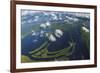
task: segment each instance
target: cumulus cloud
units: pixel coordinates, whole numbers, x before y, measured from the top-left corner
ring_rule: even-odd
[[[46,24],[46,26],[50,26],[51,25],[50,22],[47,21]]]
[[[60,38],[63,34],[63,33],[60,29],[56,29],[55,32],[56,37]]]
[[[45,24],[41,24],[40,27],[45,29],[46,27],[46,25]]]
[[[50,41],[55,42],[56,40],[55,36],[51,34],[50,33],[49,39]]]
[[[36,34],[36,33],[33,29],[32,31],[32,36],[35,36]]]

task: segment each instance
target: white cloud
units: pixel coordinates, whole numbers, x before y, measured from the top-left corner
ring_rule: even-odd
[[[41,24],[40,27],[42,28],[46,28],[46,25],[45,24]]]
[[[22,16],[29,14],[36,13],[36,11],[24,10],[22,10]]]
[[[40,33],[43,34],[44,34],[44,31],[41,30]]]
[[[56,40],[55,36],[51,34],[50,33],[49,39],[50,41],[55,42]]]
[[[52,12],[51,16],[52,15],[54,20],[57,20],[58,19],[56,15],[57,14],[53,14]]]
[[[83,26],[82,28],[85,32],[89,32],[89,28],[88,30],[87,28]]]
[[[60,29],[56,29],[55,31],[55,35],[59,38],[63,35],[63,33]]]
[[[50,26],[51,25],[50,22],[47,21],[46,24],[46,26]]]
[[[39,40],[35,39],[34,38],[33,42],[37,42]]]
[[[32,36],[35,36],[36,34],[36,33],[33,29],[32,31]]]
[[[38,21],[39,17],[40,16],[35,16],[34,21]]]

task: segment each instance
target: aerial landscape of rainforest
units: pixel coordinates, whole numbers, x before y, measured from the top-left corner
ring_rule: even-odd
[[[21,12],[21,61],[22,63],[39,62],[59,61],[64,61],[81,60],[86,60],[90,59],[90,13],[84,12],[78,12],[60,11],[50,11],[38,10],[34,10],[22,9]]]

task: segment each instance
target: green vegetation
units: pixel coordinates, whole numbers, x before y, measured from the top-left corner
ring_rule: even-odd
[[[29,53],[29,54],[33,54],[36,53],[42,49],[44,49],[44,47],[49,43],[47,41],[45,42],[38,48],[37,49],[30,52]]]
[[[68,56],[70,56],[73,52],[75,48],[75,43],[69,42],[69,47],[63,49],[58,51],[53,52],[49,52],[47,48],[48,46],[46,41],[41,47],[31,52],[30,53],[33,58],[41,58],[39,59],[44,58],[55,58],[53,59],[61,61],[64,60],[68,60]],[[31,62],[41,62],[44,61],[42,62],[46,61],[47,63],[47,60],[31,60],[28,56],[22,55],[21,57],[21,61],[22,63]],[[40,50],[40,48],[41,48],[41,49]]]
[[[32,61],[28,56],[22,55],[21,58],[21,62],[23,63],[28,62],[32,62]]]
[[[48,44],[46,44],[47,42],[45,43],[41,46],[39,46],[41,47],[29,53],[32,54],[33,59],[34,58],[53,58],[66,56],[66,57],[72,54],[75,48],[75,43],[71,42],[69,42],[69,47],[63,49],[58,51],[53,52],[49,52],[47,48],[48,46]],[[59,59],[61,59],[60,57]],[[68,59],[67,57],[66,59]]]

